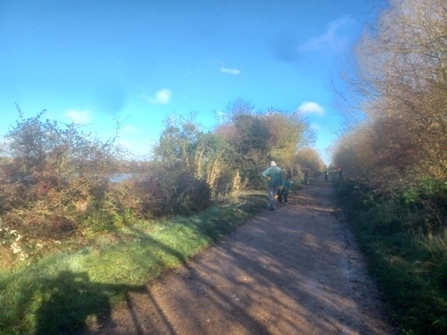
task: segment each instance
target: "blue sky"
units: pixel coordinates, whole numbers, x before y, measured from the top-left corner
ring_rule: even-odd
[[[137,155],[148,154],[154,141],[158,140],[166,115],[187,115],[195,111],[197,121],[212,129],[216,122],[215,115],[226,111],[230,102],[240,98],[251,102],[258,111],[273,108],[284,111],[300,110],[308,117],[318,136],[316,147],[329,163],[326,149],[336,138],[333,129],[338,129],[340,120],[332,106],[333,94],[328,88],[328,79],[337,77],[337,60],[343,57],[371,17],[377,1],[371,0],[259,0],[255,1],[171,0],[0,0],[0,138],[4,135],[17,118],[16,103],[27,118],[46,108],[45,118],[85,124],[85,129],[105,139],[113,135],[115,128],[114,117],[123,120],[119,142]]]

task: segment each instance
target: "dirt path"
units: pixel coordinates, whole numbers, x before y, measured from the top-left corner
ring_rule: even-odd
[[[321,181],[314,181],[311,186],[291,196],[290,205],[280,206],[277,212],[265,211],[242,226],[234,233],[220,241],[182,268],[170,273],[155,284],[148,287],[146,293],[129,294],[126,304],[114,310],[111,322],[101,329],[91,330],[91,334],[243,334],[390,334],[397,333],[385,320],[374,285],[368,278],[352,237],[346,226],[336,218],[331,185]]]

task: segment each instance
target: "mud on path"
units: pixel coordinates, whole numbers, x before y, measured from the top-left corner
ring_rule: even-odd
[[[110,321],[100,329],[91,329],[88,334],[176,334],[180,335],[201,334],[391,334],[398,333],[386,320],[374,285],[367,275],[362,259],[357,250],[352,236],[343,222],[337,219],[331,184],[314,180],[310,187],[290,195],[290,204],[279,206],[276,212],[265,211],[251,220],[182,267],[173,271],[154,284],[148,285],[146,293],[129,293],[125,303],[114,310]]]

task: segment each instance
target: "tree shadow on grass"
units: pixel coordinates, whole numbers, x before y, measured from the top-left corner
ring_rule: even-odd
[[[359,289],[363,286],[370,286],[362,277],[351,277],[353,271],[347,272],[346,267],[355,265],[345,256],[347,244],[338,234],[338,224],[328,207],[328,200],[324,197],[313,197],[307,192],[293,199],[291,203],[305,202],[305,206],[287,206],[275,213],[268,213],[255,219],[249,224],[243,226],[234,235],[215,243],[212,254],[197,255],[194,262],[189,263],[175,248],[153,238],[135,228],[130,230],[138,237],[180,260],[183,266],[175,271],[174,275],[165,277],[154,289],[150,288],[144,295],[132,295],[131,323],[123,310],[113,316],[119,326],[105,326],[99,334],[194,334],[228,333],[247,334],[284,334],[317,332],[325,334],[347,332],[366,334],[394,333],[383,324],[384,331],[375,328],[375,321],[379,314],[368,309],[368,315],[362,313],[363,301],[367,299]],[[218,232],[224,232],[233,218],[228,214],[205,219],[190,218],[188,225],[193,225],[197,234],[212,239],[219,236]],[[374,294],[373,290],[367,290],[368,295]]]
[[[70,334],[87,329],[87,323],[95,321],[100,326],[110,320],[111,310],[111,305],[110,300],[114,295],[125,294],[129,291],[141,291],[145,289],[145,286],[120,285],[96,283],[89,280],[88,274],[84,272],[76,273],[69,271],[61,271],[57,277],[51,280],[45,281],[42,285],[42,303],[36,314],[36,319],[37,323],[35,335],[62,334]]]

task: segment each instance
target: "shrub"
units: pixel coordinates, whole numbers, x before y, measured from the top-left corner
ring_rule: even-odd
[[[25,119],[19,109],[19,118],[16,123],[6,135],[8,141],[10,157],[0,162],[0,183],[3,191],[0,197],[0,213],[10,229],[19,229],[24,234],[36,237],[56,238],[70,233],[77,229],[79,215],[91,210],[97,210],[102,204],[108,191],[110,176],[116,171],[115,162],[120,153],[114,144],[115,137],[103,143],[89,134],[84,133],[80,127],[74,124],[64,125],[55,121],[43,120],[44,111],[31,118]]]
[[[396,189],[374,188],[370,185],[345,179],[339,186],[341,204],[348,215],[347,217],[367,258],[370,271],[376,278],[379,288],[390,307],[390,314],[399,324],[403,334],[417,334],[421,333],[444,334],[447,328],[447,298],[446,294],[447,280],[447,239],[445,217],[446,186],[442,182],[434,180],[416,180],[411,187]]]
[[[188,214],[205,209],[211,204],[211,192],[207,183],[203,180],[196,178],[186,171],[180,171],[179,173],[170,176],[166,175],[158,175],[160,191],[162,196],[162,205],[168,214]]]

